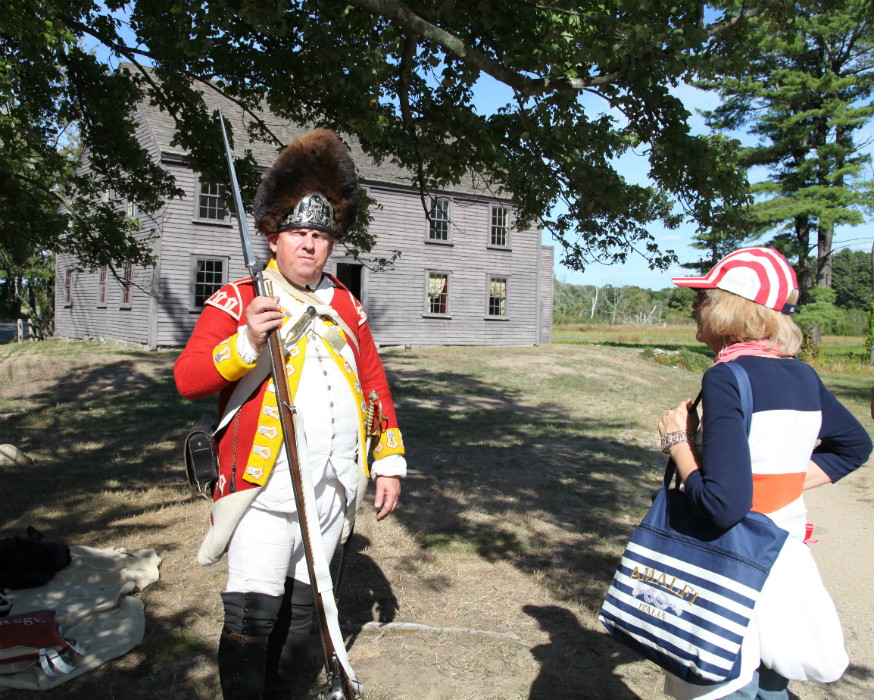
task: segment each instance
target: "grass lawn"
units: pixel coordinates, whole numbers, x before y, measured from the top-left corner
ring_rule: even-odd
[[[597,327],[555,328],[554,344],[535,347],[442,347],[387,350],[382,354],[408,452],[409,471],[398,512],[376,524],[370,492],[357,521],[347,578],[340,592],[340,619],[356,631],[347,636],[351,660],[366,688],[365,700],[405,697],[532,699],[541,687],[555,700],[660,698],[661,674],[607,637],[596,620],[597,611],[626,541],[649,504],[664,467],[655,424],[666,408],[695,393],[713,355],[694,340],[694,327]],[[0,345],[0,442],[15,444],[35,461],[2,468],[0,536],[21,535],[28,524],[71,544],[156,549],[162,558],[161,579],[139,595],[146,605],[146,634],[143,644],[129,654],[45,694],[47,700],[94,700],[101,698],[184,700],[218,696],[214,656],[222,621],[218,593],[226,582],[225,562],[202,568],[193,561],[208,521],[209,504],[187,490],[179,447],[184,433],[200,414],[215,412],[215,400],[187,401],[177,395],[171,374],[176,352],[146,352],[116,344],[56,341]],[[827,341],[821,373],[826,384],[871,432],[868,396],[874,372],[854,359],[860,344]],[[840,700],[866,700],[871,697],[868,675],[858,689],[836,685]],[[421,625],[421,630],[365,632],[361,626],[373,622]],[[813,684],[794,693],[801,700],[818,700]],[[473,632],[515,636],[521,642],[507,643]],[[688,371],[677,362],[685,356],[702,365]]]

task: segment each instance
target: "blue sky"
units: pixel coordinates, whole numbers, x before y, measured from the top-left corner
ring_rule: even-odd
[[[637,255],[631,255],[624,265],[607,266],[594,263],[582,272],[571,270],[563,266],[556,259],[555,278],[565,283],[602,286],[608,283],[615,286],[630,285],[653,289],[661,289],[672,286],[671,277],[690,274],[678,265],[664,272],[649,269],[645,260]],[[689,262],[700,258],[700,252],[688,246],[696,230],[690,223],[675,230],[667,230],[657,225],[651,227],[650,232],[662,249],[674,249],[681,262]],[[674,91],[692,114],[690,121],[694,133],[707,133],[708,129],[698,111],[711,109],[718,105],[718,96],[683,84]],[[855,227],[843,226],[836,229],[834,240],[835,249],[846,246],[856,250],[870,251],[874,235],[874,223],[869,219],[866,223]],[[488,113],[507,103],[511,96],[509,89],[487,77],[477,83],[475,103],[483,113]],[[644,157],[628,154],[617,161],[618,170],[629,182],[646,183],[648,165]],[[874,124],[869,123],[861,133],[857,142],[867,142],[866,152],[874,155]],[[755,142],[742,133],[732,134],[751,146]],[[555,245],[548,232],[544,232],[542,242],[547,245]],[[591,105],[597,110],[597,103]]]

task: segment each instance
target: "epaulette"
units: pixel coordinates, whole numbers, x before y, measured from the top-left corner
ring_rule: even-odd
[[[233,317],[237,322],[241,319],[244,309],[239,285],[252,285],[252,279],[248,277],[232,281],[227,284],[205,301],[204,304],[213,306],[224,311]]]

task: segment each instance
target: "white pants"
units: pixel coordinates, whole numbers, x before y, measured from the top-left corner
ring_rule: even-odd
[[[297,514],[268,511],[253,505],[244,513],[231,538],[228,550],[229,577],[226,592],[256,592],[274,596],[284,594],[286,576],[309,584],[309,577]],[[338,479],[331,479],[316,484],[314,488],[326,560],[331,561],[343,529],[346,504],[345,491]]]

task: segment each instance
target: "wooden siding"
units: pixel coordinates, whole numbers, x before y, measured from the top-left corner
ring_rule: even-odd
[[[75,268],[76,262],[73,256],[62,254],[56,257],[55,284],[55,336],[74,338],[114,339],[151,346],[149,332],[151,296],[154,272],[153,268],[133,267],[131,273],[130,304],[123,304],[124,286],[108,270],[106,284],[105,304],[98,304],[99,271],[73,271],[73,304],[67,304],[65,298],[66,272]],[[157,160],[159,152],[146,120],[140,115],[136,132],[138,140],[145,146],[152,158]],[[163,209],[151,218],[140,217],[143,230],[138,236],[142,241],[161,229]],[[87,152],[82,158],[79,170],[88,172]],[[123,268],[116,271],[123,278]]]
[[[98,304],[99,271],[74,271],[75,259],[69,254],[57,255],[55,285],[55,335],[60,337],[98,339],[96,340],[114,339],[148,345],[149,292],[152,279],[152,268],[133,267],[130,305],[123,304],[123,286],[116,280],[111,271],[107,272],[105,304]],[[66,304],[66,272],[72,270],[73,279],[72,304]],[[123,270],[119,270],[119,275],[123,277]]]
[[[156,343],[158,347],[183,346],[187,341],[201,310],[192,307],[193,280],[192,271],[193,262],[197,257],[222,258],[225,262],[225,282],[249,276],[242,259],[240,238],[235,218],[230,218],[223,222],[201,220],[197,215],[200,179],[197,174],[181,166],[168,166],[178,185],[191,195],[170,203],[166,209],[161,246],[159,293],[157,297],[157,326]],[[248,217],[249,227],[256,253],[260,260],[266,262],[269,254],[266,238],[255,231],[253,219]]]
[[[540,322],[540,336],[539,343],[544,344],[552,343],[552,325],[554,290],[553,274],[554,264],[554,250],[552,246],[542,245],[541,250],[541,256],[539,290],[539,295],[541,307]]]
[[[372,272],[367,276],[366,308],[375,340],[379,345],[534,344],[539,342],[537,321],[538,307],[540,235],[538,230],[510,231],[508,248],[489,247],[490,211],[494,200],[446,194],[450,199],[450,243],[429,243],[427,220],[416,192],[371,186],[370,194],[382,204],[382,209],[375,212],[372,227],[377,234],[379,251],[402,250],[402,255],[390,271]],[[427,276],[429,270],[449,274],[448,312],[445,317],[426,314]],[[507,316],[502,318],[488,318],[489,276],[501,276],[507,278]]]

